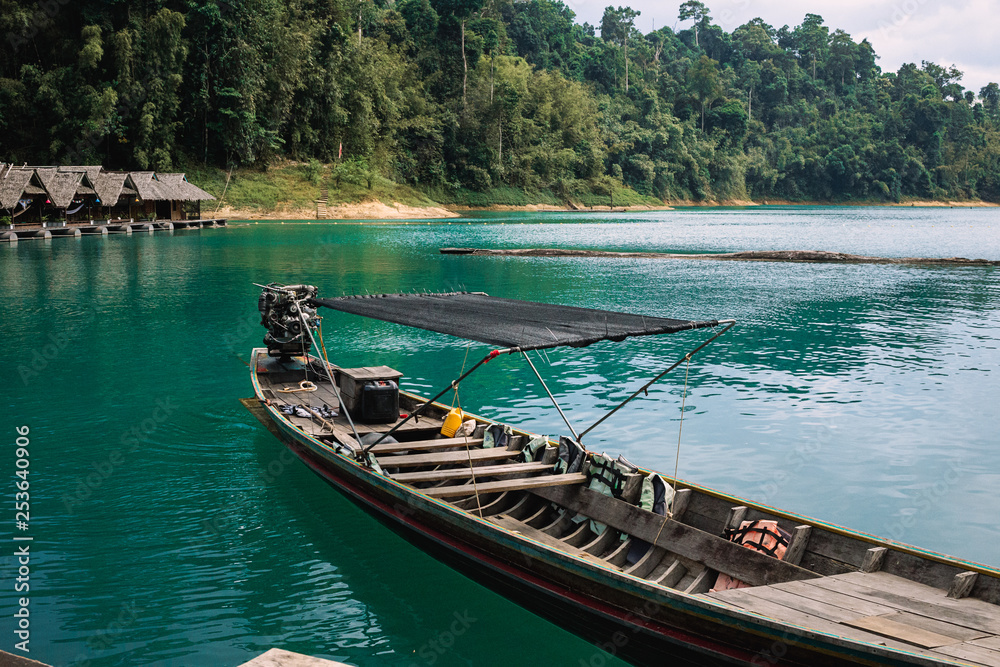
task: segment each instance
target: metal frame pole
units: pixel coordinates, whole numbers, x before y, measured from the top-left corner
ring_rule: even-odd
[[[522,351],[522,354],[537,377],[568,428],[573,435],[575,439],[578,443],[581,436],[578,436],[576,432],[548,387],[532,362],[528,356],[526,351]]]
[[[688,353],[675,363],[657,375],[651,380],[637,390],[624,401],[602,417],[596,422],[581,433],[580,438],[587,434],[614,414],[641,393],[646,392],[650,386],[656,382],[665,375],[677,367],[686,360],[689,361],[692,356],[729,330],[736,324],[735,320],[719,320],[717,324],[728,324],[725,328]]]

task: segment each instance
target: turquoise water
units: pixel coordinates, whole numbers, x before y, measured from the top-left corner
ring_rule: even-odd
[[[740,324],[690,365],[679,476],[775,506],[1000,567],[998,429],[1000,273],[990,268],[441,256],[442,246],[513,247],[548,246],[680,252],[815,249],[890,256],[965,256],[1000,260],[1000,213],[991,210],[770,208],[755,210],[691,210],[634,214],[493,214],[435,224],[252,224],[217,230],[27,242],[0,248],[0,313],[4,331],[3,420],[9,516],[5,520],[3,650],[14,650],[15,577],[14,536],[30,536],[30,657],[57,665],[236,665],[273,646],[362,665],[616,664],[612,657],[437,563],[358,510],[298,463],[235,400],[251,393],[245,360],[264,332],[257,326],[255,282],[313,282],[324,294],[469,289],[501,296],[698,319],[734,317]],[[547,353],[539,368],[577,425],[585,425],[703,339],[704,331]],[[331,312],[323,320],[327,347],[340,365],[388,364],[405,373],[404,387],[432,393],[459,373],[468,345],[455,339]],[[684,367],[588,437],[588,445],[663,471],[674,470]],[[464,408],[556,436],[565,428],[524,363],[508,358],[492,363],[463,385]],[[13,509],[16,426],[30,427],[30,524],[17,531]],[[487,349],[473,344],[470,359]]]

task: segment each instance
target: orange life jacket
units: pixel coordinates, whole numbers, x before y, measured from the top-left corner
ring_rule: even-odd
[[[779,559],[783,558],[789,544],[790,534],[778,527],[777,521],[761,520],[742,522],[739,529],[727,529],[722,536],[729,540]],[[724,574],[720,573],[711,592],[750,587],[746,583]]]

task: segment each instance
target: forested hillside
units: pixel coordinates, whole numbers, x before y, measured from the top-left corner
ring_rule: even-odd
[[[1000,86],[965,91],[957,70],[927,62],[882,73],[874,49],[808,13],[799,26],[775,28],[759,18],[728,33],[713,23],[709,8],[692,0],[679,7],[680,32],[665,27],[644,35],[636,27],[637,11],[608,7],[600,26],[576,23],[573,11],[557,0],[249,0],[241,2],[0,0],[0,162],[103,164],[109,167],[173,170],[190,165],[266,165],[279,158],[345,163],[429,190],[512,188],[549,192],[560,198],[626,185],[661,199],[899,200],[905,198],[983,198],[1000,202]]]

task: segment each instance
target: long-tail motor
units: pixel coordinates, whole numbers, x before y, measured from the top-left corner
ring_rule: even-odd
[[[264,287],[258,301],[258,307],[261,314],[261,323],[267,330],[263,343],[267,347],[269,356],[275,357],[308,354],[312,346],[307,326],[315,330],[319,323],[315,307],[308,305],[307,300],[317,296],[318,290],[314,285],[282,285],[275,282]]]

